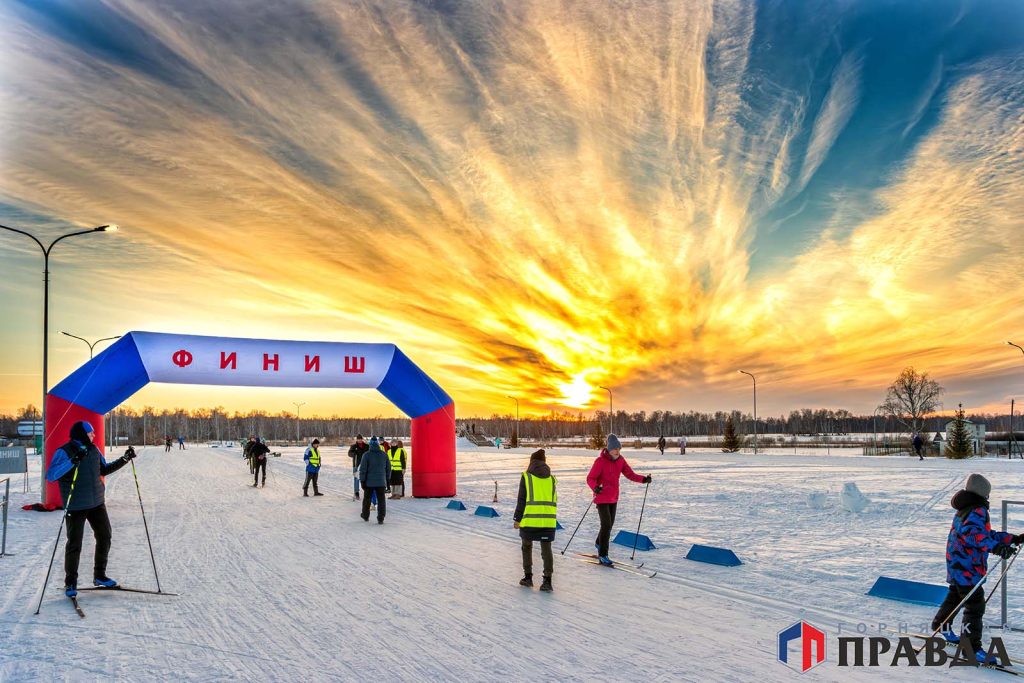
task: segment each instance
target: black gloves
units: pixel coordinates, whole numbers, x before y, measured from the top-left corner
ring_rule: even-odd
[[[129,446],[122,457],[127,461],[128,461],[136,457],[136,453],[133,447]]]
[[[996,546],[992,551],[992,553],[1004,559],[1008,559],[1017,553],[1017,549],[1010,545],[1001,544],[1003,545]]]
[[[1024,544],[1024,534],[1018,534],[1013,537],[1011,543],[1015,545],[1019,545]]]
[[[597,485],[594,490],[595,494],[600,494],[603,489],[603,485]]]
[[[643,479],[643,483],[648,484],[652,483],[652,476],[650,475],[646,475]]]
[[[79,447],[75,448],[73,452],[69,452],[68,455],[70,461],[73,465],[77,466],[81,461],[86,454],[87,453],[87,449]]]

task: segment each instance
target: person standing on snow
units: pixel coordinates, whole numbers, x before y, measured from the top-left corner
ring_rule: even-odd
[[[384,493],[391,474],[391,465],[386,453],[380,448],[379,441],[375,435],[370,441],[368,450],[363,454],[359,468],[359,481],[366,494],[363,499],[362,504],[361,518],[365,521],[369,520],[370,509],[372,494],[376,494],[377,502],[377,518],[378,524],[383,524],[386,513],[386,499]]]
[[[311,482],[314,490],[314,496],[320,496],[325,495],[318,491],[318,477],[321,466],[321,458],[319,448],[320,441],[314,438],[310,445],[306,450],[303,458],[306,464],[306,476],[303,487],[303,496],[308,498],[308,489]]]
[[[523,586],[533,587],[532,559],[533,541],[540,541],[544,576],[539,590],[547,592],[552,591],[553,558],[552,547],[556,532],[557,497],[556,480],[545,461],[545,449],[540,449],[531,454],[528,468],[522,474],[519,486],[517,505],[513,514],[514,526],[519,530],[522,541],[522,557],[524,577],[519,583]]]
[[[919,433],[915,433],[912,440],[912,443],[915,454],[919,456],[919,460],[924,460],[922,451],[923,447],[923,440]]]
[[[621,454],[621,442],[615,434],[610,434],[607,438],[607,446],[596,459],[587,477],[587,482],[595,495],[594,499],[600,520],[600,530],[595,543],[601,564],[611,565],[612,561],[608,558],[610,534],[615,521],[619,490],[619,476],[624,475],[629,479],[638,483],[650,483],[652,479],[651,475],[642,476],[635,473]]]
[[[685,435],[680,438],[679,443],[680,451],[680,455],[686,455],[687,439]]]
[[[660,451],[661,455],[664,455],[664,453],[667,443],[664,435],[661,435],[658,440],[657,445]]]
[[[179,450],[184,450],[186,449],[185,444],[185,437],[183,436],[179,436],[178,438]]]
[[[170,452],[172,444],[170,435],[165,435],[165,452]]]
[[[252,454],[252,446],[256,443],[256,439],[254,436],[250,436],[248,441],[243,448],[243,457],[247,462],[250,470],[250,474],[254,474],[254,470],[255,466]]]
[[[387,451],[391,465],[391,472],[390,483],[392,491],[391,500],[400,499],[404,497],[405,490],[404,485],[404,472],[407,467],[406,453],[401,440],[396,438],[391,442],[392,447]],[[400,487],[401,493],[397,493]]]
[[[1024,543],[1024,534],[1017,535],[991,530],[989,513],[990,481],[977,473],[969,475],[964,489],[956,493],[951,500],[951,505],[956,511],[947,539],[946,556],[948,594],[932,620],[932,631],[940,631],[946,640],[958,644],[963,636],[968,638],[979,662],[985,663],[988,656],[982,648],[983,617],[985,610],[984,589],[980,586],[972,592],[988,573],[988,556],[991,552],[1005,559],[1017,552],[1014,547]],[[956,617],[954,610],[966,597],[970,595],[963,607],[963,632],[958,635],[951,626]]]
[[[349,447],[348,455],[352,460],[353,483],[354,491],[353,500],[359,500],[360,496],[360,489],[359,470],[362,456],[369,448],[361,434],[357,434],[356,443]]]
[[[254,467],[254,481],[253,488],[258,486],[260,478],[260,472],[262,468],[262,486],[265,487],[267,468],[267,455],[271,452],[264,439],[258,438],[250,450],[252,456]]]
[[[94,585],[109,588],[117,586],[117,582],[105,575],[112,537],[110,520],[105,506],[105,485],[102,478],[117,471],[137,455],[130,446],[122,456],[109,465],[93,442],[96,433],[90,423],[79,420],[70,429],[70,441],[59,448],[54,454],[46,475],[47,481],[57,481],[66,509],[67,542],[65,549],[65,594],[69,597],[77,597],[78,571],[85,525],[87,520],[95,536]]]

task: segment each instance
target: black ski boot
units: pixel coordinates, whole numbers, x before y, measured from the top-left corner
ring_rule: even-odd
[[[519,585],[527,587],[533,587],[534,584],[532,578],[532,574],[525,574],[524,578],[519,581]]]
[[[551,592],[553,589],[550,576],[544,576],[541,584],[539,590],[545,592]]]
[[[315,491],[314,496],[323,496],[324,494],[318,491]]]
[[[304,491],[303,493],[303,497],[309,497],[309,495],[307,491]]]

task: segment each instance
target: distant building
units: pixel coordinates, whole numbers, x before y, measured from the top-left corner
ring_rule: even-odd
[[[984,447],[986,431],[985,425],[981,424],[977,424],[965,419],[964,423],[973,447],[973,454],[978,455],[984,453]],[[955,421],[950,421],[946,424],[945,431],[945,438],[948,443],[950,433],[953,428]]]

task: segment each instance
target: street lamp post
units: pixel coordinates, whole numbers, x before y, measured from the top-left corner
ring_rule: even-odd
[[[118,339],[122,336],[120,335],[99,339],[93,342],[89,342],[87,339],[62,331],[61,333],[66,336],[83,341],[88,345],[90,352],[90,359],[92,359],[94,355],[94,347],[100,342]]]
[[[299,443],[301,439],[300,434],[300,410],[301,406],[305,405],[305,402],[292,402],[296,407],[296,439]]]
[[[609,434],[614,433],[614,421],[613,402],[612,391],[610,388],[603,386],[598,387],[607,391],[609,395]]]
[[[44,257],[44,313],[43,330],[42,409],[42,414],[44,451],[41,462],[45,465],[46,396],[48,391],[48,324],[49,256],[55,245],[62,240],[70,237],[98,232],[109,232],[118,230],[117,225],[109,224],[89,229],[67,233],[58,237],[46,246],[37,238],[29,232],[3,225],[0,228],[26,236],[33,240],[40,248]],[[46,504],[46,467],[41,466],[41,503]]]
[[[61,333],[66,336],[83,341],[89,347],[90,355],[90,361],[94,355],[94,347],[100,342],[112,340],[120,338],[121,335],[99,339],[93,342],[89,342],[87,339],[62,331]],[[108,437],[108,447],[112,447],[113,442],[112,439],[111,430],[107,431]],[[111,412],[111,423],[113,418]],[[108,419],[105,415],[103,419]]]
[[[758,451],[758,428],[756,402],[756,377],[751,373],[746,371],[740,370],[737,372],[750,376],[753,381],[753,400],[754,422],[754,426],[755,430],[754,435],[754,454],[757,455]]]
[[[1009,429],[1010,439],[1008,447],[1009,454],[1009,458],[1013,458],[1013,449],[1015,442],[1014,420],[1013,409],[1013,401],[1011,401],[1010,430]],[[1007,345],[1015,347],[1024,354],[1024,347],[1014,343],[1011,341],[1007,341]]]
[[[517,447],[519,446],[520,431],[520,424],[519,401],[517,398],[510,395],[505,396],[515,401],[516,407],[516,426],[514,442]]]

